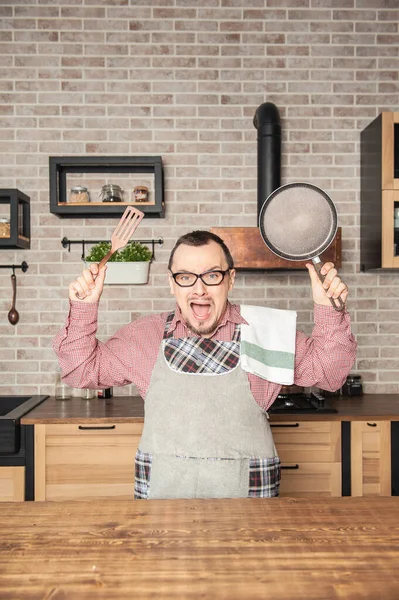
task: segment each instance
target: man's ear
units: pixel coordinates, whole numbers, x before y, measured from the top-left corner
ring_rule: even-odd
[[[233,270],[230,270],[230,275],[229,290],[227,291],[231,291],[233,289],[235,280],[236,273],[235,269],[231,269]]]
[[[176,295],[174,293],[174,282],[173,277],[172,277],[170,272],[168,272],[168,277],[169,281],[170,291],[172,295]]]

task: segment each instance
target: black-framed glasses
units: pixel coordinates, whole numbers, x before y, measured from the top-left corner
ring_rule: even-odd
[[[172,276],[177,285],[181,287],[190,287],[194,286],[199,277],[203,283],[207,286],[217,286],[221,284],[224,279],[225,275],[231,270],[227,269],[225,270],[213,270],[207,271],[201,274],[197,274],[188,272],[183,272],[171,273]]]

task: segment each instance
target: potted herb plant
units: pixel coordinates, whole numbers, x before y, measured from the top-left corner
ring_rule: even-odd
[[[107,270],[105,284],[144,284],[148,282],[149,268],[152,257],[152,253],[148,247],[143,245],[139,242],[130,242],[123,248],[112,255],[107,264]],[[92,247],[90,252],[85,260],[86,264],[93,262],[97,263],[108,253],[111,248],[111,242],[100,242]]]

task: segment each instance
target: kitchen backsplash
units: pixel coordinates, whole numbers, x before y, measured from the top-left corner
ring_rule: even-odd
[[[218,227],[256,226],[257,202],[255,109],[266,100],[278,106],[282,123],[282,182],[309,181],[328,191],[336,204],[342,233],[342,276],[351,288],[349,305],[359,349],[354,372],[361,373],[365,392],[399,393],[399,273],[359,273],[359,132],[382,111],[398,110],[399,102],[398,10],[396,0],[377,1],[343,0],[334,3],[311,0],[137,0],[100,0],[94,4],[78,0],[3,0],[0,7],[0,188],[18,188],[31,198],[31,250],[0,251],[0,264],[29,262],[27,273],[17,272],[17,307],[21,318],[14,328],[6,318],[11,305],[11,270],[0,269],[0,393],[53,393],[56,362],[51,346],[52,339],[65,320],[68,304],[68,284],[82,269],[80,246],[72,246],[70,252],[62,247],[61,238],[110,239],[116,219],[60,218],[49,213],[49,156],[92,155],[161,155],[164,163],[166,218],[143,220],[139,237],[164,239],[163,247],[156,247],[148,286],[107,286],[101,304],[99,338],[104,340],[132,318],[173,308],[166,275],[167,259],[176,238],[191,229]],[[232,301],[298,310],[299,328],[309,333],[313,325],[310,290],[307,273],[239,272]],[[134,392],[134,387],[113,390],[118,395]]]

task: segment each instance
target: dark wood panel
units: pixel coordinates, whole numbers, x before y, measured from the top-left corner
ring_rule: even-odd
[[[399,499],[387,498],[301,498],[137,501],[47,502],[15,504],[2,503],[2,526],[0,530],[1,598],[24,600],[35,598],[128,599],[231,599],[319,600],[323,598],[351,598],[395,600],[399,597],[399,552],[398,539]]]
[[[381,267],[382,253],[382,232],[381,228],[382,220],[382,124],[383,114],[381,114],[360,133],[361,161],[360,169],[361,177],[361,214],[360,256],[361,270],[365,271]]]
[[[280,258],[270,251],[265,244],[258,228],[238,227],[233,228],[213,227],[211,231],[223,239],[230,251],[233,257],[236,270],[245,270],[268,269],[272,270],[279,269],[285,270],[294,269],[306,269],[305,265],[307,261],[289,261]],[[337,233],[332,244],[323,254],[321,258],[323,262],[330,261],[334,263],[336,267],[340,268],[342,263],[341,252],[341,228],[338,228]]]

